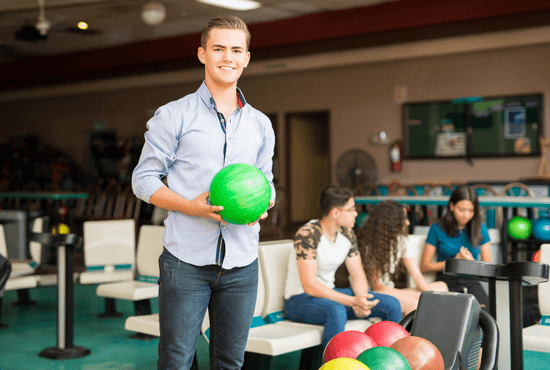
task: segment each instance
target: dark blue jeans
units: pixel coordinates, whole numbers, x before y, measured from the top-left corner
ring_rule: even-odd
[[[285,309],[286,317],[294,321],[325,326],[321,340],[324,349],[329,341],[337,334],[344,331],[346,323],[348,319],[358,319],[352,308],[329,299],[313,297],[305,293],[301,293],[288,299],[285,305]],[[366,318],[379,317],[387,321],[399,322],[402,317],[401,305],[395,297],[370,291],[368,292],[375,297],[371,299],[378,299],[379,303],[371,309],[371,315]],[[338,292],[353,296],[353,292],[351,288],[333,288]]]
[[[196,266],[182,262],[165,249],[159,259],[160,276],[159,283],[159,314],[160,332],[158,370],[190,369],[205,313],[208,306],[210,322],[210,369],[237,370],[242,367],[250,325],[253,317],[258,288],[258,260],[247,266],[226,270],[216,265]]]

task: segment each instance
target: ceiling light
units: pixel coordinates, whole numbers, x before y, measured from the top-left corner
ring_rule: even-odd
[[[79,22],[77,26],[79,29],[84,30],[88,29],[89,26],[88,25],[86,22]]]
[[[238,10],[243,11],[255,9],[259,8],[262,4],[256,1],[250,0],[195,0],[198,2],[234,10]]]
[[[162,3],[154,2],[151,2],[144,4],[141,14],[142,19],[146,24],[151,25],[157,25],[163,22],[166,17],[166,9]]]

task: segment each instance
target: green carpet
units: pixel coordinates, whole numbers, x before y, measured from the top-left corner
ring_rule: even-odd
[[[125,318],[134,314],[133,302],[117,300],[117,311],[122,312],[124,317],[112,319],[101,319],[97,316],[104,312],[105,302],[103,298],[97,297],[95,293],[96,285],[74,285],[74,345],[86,347],[91,351],[89,355],[75,359],[53,360],[37,356],[43,349],[57,346],[56,313],[57,305],[56,301],[57,289],[53,287],[41,287],[30,290],[31,299],[37,302],[32,306],[16,306],[12,304],[18,300],[16,291],[9,291],[4,293],[1,322],[10,326],[0,330],[0,370],[24,370],[28,369],[55,370],[156,370],[158,338],[146,341],[130,338],[133,333],[124,329]],[[271,369],[297,370],[299,366],[299,351],[290,354],[278,356],[272,360]],[[208,355],[208,344],[201,335],[197,349],[199,370],[209,370]],[[151,300],[152,313],[158,313],[158,300]]]

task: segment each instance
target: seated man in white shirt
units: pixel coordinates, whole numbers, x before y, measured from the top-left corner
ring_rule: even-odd
[[[295,321],[324,326],[322,342],[324,348],[333,336],[343,331],[348,319],[379,317],[387,321],[399,322],[402,317],[401,306],[397,299],[388,295],[375,293],[369,290],[353,228],[357,214],[352,190],[339,186],[330,186],[322,190],[320,205],[323,217],[319,220],[312,220],[300,228],[294,237],[295,257],[291,255],[288,266],[287,279],[285,285],[285,309],[286,317]],[[335,288],[335,271],[344,262],[351,277],[351,288]]]

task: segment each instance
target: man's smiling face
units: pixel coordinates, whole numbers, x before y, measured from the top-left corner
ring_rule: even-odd
[[[247,50],[246,36],[244,31],[237,29],[228,29],[214,28],[210,32],[206,48],[199,47],[198,54],[199,59],[205,66],[205,80],[208,86],[212,87],[227,88],[232,86],[236,86],[238,80],[241,75],[244,68],[248,65],[250,58],[250,54]]]

